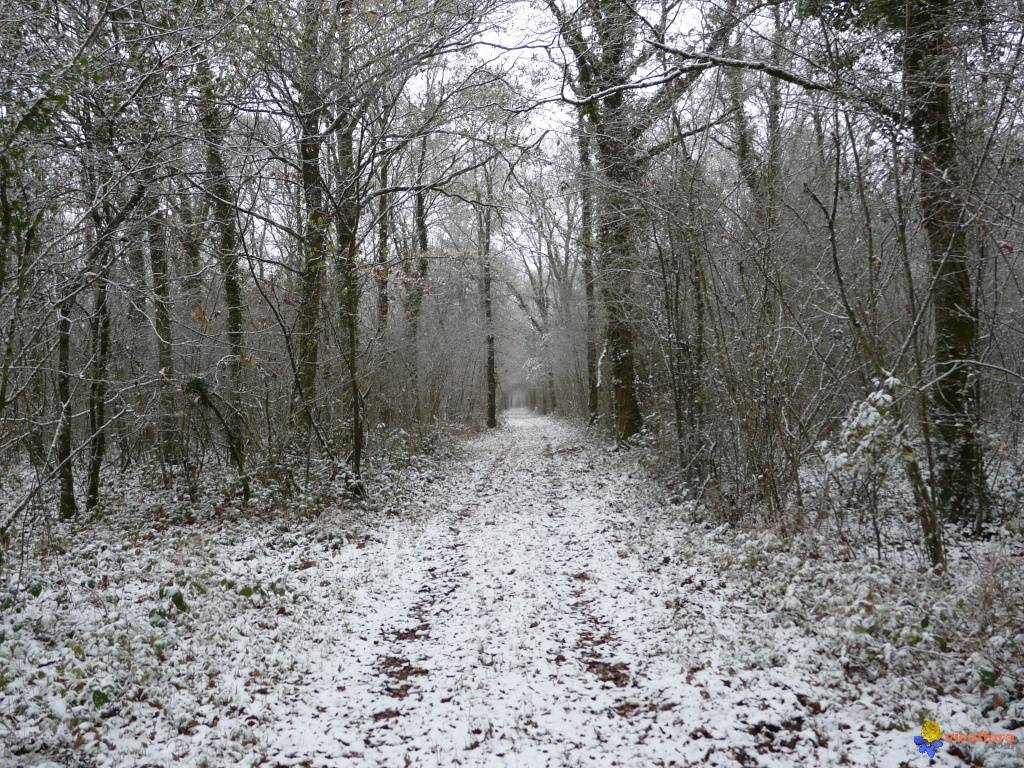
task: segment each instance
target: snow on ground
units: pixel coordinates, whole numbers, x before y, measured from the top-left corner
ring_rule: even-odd
[[[911,742],[921,723],[906,713],[938,715],[947,729],[975,730],[988,719],[953,694],[932,703],[884,680],[854,686],[845,656],[783,610],[804,594],[784,587],[777,600],[734,573],[750,553],[725,532],[683,520],[683,509],[667,506],[628,452],[614,452],[574,425],[514,411],[503,428],[467,442],[461,461],[404,473],[389,514],[329,508],[315,519],[240,515],[138,530],[126,538],[113,523],[68,543],[28,602],[6,606],[0,629],[0,766],[840,766],[927,766]],[[977,747],[985,766],[1024,766],[1024,748]],[[968,764],[947,750],[935,764]]]

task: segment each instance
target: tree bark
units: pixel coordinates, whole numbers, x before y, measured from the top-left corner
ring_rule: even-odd
[[[920,185],[920,204],[930,250],[929,263],[933,287],[934,359],[936,382],[932,399],[938,471],[937,506],[950,520],[979,528],[984,519],[986,491],[981,444],[977,430],[979,399],[978,383],[968,363],[976,357],[977,319],[969,273],[966,218],[961,174],[957,160],[956,137],[952,122],[952,70],[947,33],[956,5],[952,0],[912,0],[907,3],[903,66],[904,81],[910,116],[910,126],[916,143]]]
[[[69,413],[71,407],[70,378],[70,348],[71,322],[66,301],[58,304],[58,397],[61,409],[57,443],[57,458],[60,481],[60,491],[59,512],[61,517],[65,519],[76,517],[78,511],[74,490],[73,464],[71,459],[72,437]]]
[[[585,299],[586,369],[587,410],[589,423],[594,424],[599,416],[599,398],[597,378],[596,313],[594,266],[592,171],[590,140],[585,115],[581,112],[579,116],[578,139],[581,174],[580,184],[581,208],[580,238],[581,261]]]
[[[194,309],[202,304],[200,299],[202,263],[201,251],[204,238],[201,221],[195,205],[189,200],[186,193],[180,193],[178,205],[178,215],[181,231],[180,239],[182,252],[180,264],[183,274],[181,280],[182,290],[189,308]]]
[[[496,389],[497,383],[495,363],[495,339],[493,315],[491,261],[491,230],[492,210],[488,208],[477,212],[478,224],[478,237],[482,266],[482,288],[486,335],[486,424],[489,429],[497,427],[496,408]],[[487,182],[489,196],[491,184],[488,177]]]
[[[418,421],[421,417],[421,407],[419,389],[418,341],[420,316],[429,267],[428,252],[428,230],[425,192],[422,187],[425,180],[425,169],[427,150],[427,138],[424,134],[422,138],[417,177],[417,187],[414,203],[414,222],[416,238],[416,256],[415,267],[407,260],[403,262],[403,269],[409,285],[406,303],[411,361],[410,386],[413,397],[413,418]]]
[[[633,325],[631,321],[634,244],[634,222],[638,213],[635,198],[637,159],[631,149],[632,143],[626,136],[628,118],[620,95],[605,98],[606,115],[597,128],[597,144],[601,167],[604,173],[604,185],[598,219],[601,291],[606,311],[606,337],[616,439],[623,441],[640,432],[642,421],[636,391],[636,375]]]
[[[355,163],[353,125],[349,125],[338,134],[338,153],[337,192],[340,204],[337,219],[337,266],[339,277],[340,300],[342,326],[345,330],[347,345],[345,357],[350,386],[352,405],[352,447],[350,465],[357,481],[355,489],[361,492],[363,487],[357,482],[361,475],[361,460],[364,440],[361,401],[358,378],[359,281],[357,267],[357,238],[360,213],[357,172]]]
[[[294,333],[298,338],[297,373],[291,411],[292,426],[311,427],[316,394],[319,345],[319,324],[323,282],[327,225],[320,160],[323,137],[321,133],[321,118],[323,106],[318,77],[319,57],[318,33],[319,13],[315,0],[307,0],[304,9],[302,51],[304,59],[298,85],[299,101],[296,118],[300,133],[298,150],[304,213],[303,249],[304,255],[300,279],[300,298]]]
[[[227,315],[226,335],[230,351],[229,370],[231,381],[230,405],[231,411],[225,420],[230,447],[242,484],[243,501],[248,501],[250,488],[245,469],[244,421],[241,406],[241,383],[242,361],[245,353],[243,331],[244,325],[239,264],[239,238],[233,203],[234,195],[223,154],[223,149],[227,131],[227,120],[214,100],[212,80],[204,67],[203,74],[205,79],[201,121],[207,148],[206,163],[207,189],[217,228],[217,261],[222,275]]]
[[[87,484],[86,509],[91,512],[99,503],[100,476],[106,450],[106,417],[107,369],[110,345],[110,317],[107,296],[107,272],[112,261],[113,245],[110,241],[113,233],[109,230],[103,234],[97,244],[98,263],[104,266],[96,277],[96,285],[91,322],[92,365],[89,403],[90,449]]]
[[[389,256],[390,252],[389,243],[390,221],[390,195],[381,193],[379,203],[377,227],[378,231],[374,273],[377,291],[377,334],[379,338],[383,338],[386,332],[389,313],[389,292],[390,263]],[[380,169],[379,182],[382,189],[387,187],[389,170],[386,160]]]
[[[13,242],[13,234],[19,228],[16,213],[17,205],[10,200],[9,188],[16,175],[6,154],[0,153],[0,296],[2,296],[6,287],[6,281],[8,258]]]
[[[153,282],[154,302],[154,320],[160,381],[159,444],[163,460],[175,464],[179,459],[177,440],[179,430],[176,417],[173,347],[173,333],[171,323],[171,313],[170,276],[166,250],[165,217],[161,208],[157,191],[150,187],[147,198],[146,215],[146,228]]]

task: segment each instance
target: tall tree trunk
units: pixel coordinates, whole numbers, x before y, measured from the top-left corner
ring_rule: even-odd
[[[690,459],[694,478],[701,478],[710,459],[706,451],[704,428],[706,395],[704,373],[706,365],[706,303],[703,261],[697,234],[698,227],[697,220],[699,208],[691,194],[688,203],[689,223],[687,227],[687,240],[686,247],[689,259],[689,272],[693,297],[693,312],[692,347],[689,361],[690,367],[688,378],[690,388],[688,395],[691,424],[690,446],[696,455]]]
[[[382,379],[389,375],[388,365],[391,352],[386,338],[390,308],[389,290],[390,268],[390,241],[391,195],[382,192],[379,199],[377,227],[378,231],[374,270],[374,277],[377,292],[376,301],[376,334],[380,349],[378,363]],[[388,392],[382,390],[380,398],[379,420],[386,427],[391,422],[391,412]],[[388,162],[386,158],[382,163],[379,175],[380,190],[387,189],[389,174]]]
[[[616,437],[621,442],[641,431],[642,421],[636,391],[635,347],[633,325],[631,321],[634,237],[634,225],[638,212],[635,198],[638,164],[629,127],[629,118],[620,93],[604,99],[605,113],[601,122],[595,129],[600,165],[604,176],[598,222],[601,291],[606,313],[606,338]]]
[[[154,303],[154,320],[160,380],[160,411],[158,432],[161,453],[164,461],[175,463],[179,460],[177,437],[179,431],[176,416],[173,347],[173,339],[171,321],[171,282],[166,247],[165,215],[161,207],[157,191],[151,187],[147,196],[146,217],[146,228],[153,281]]]
[[[0,154],[0,296],[3,295],[6,285],[7,266],[11,249],[13,244],[15,231],[19,229],[19,220],[17,216],[17,203],[11,200],[9,190],[12,181],[16,179],[15,173],[6,154]],[[0,409],[2,409],[2,401],[0,401]]]
[[[110,345],[110,317],[107,296],[107,273],[112,261],[112,233],[106,231],[97,245],[98,263],[105,266],[97,276],[91,323],[92,366],[89,403],[90,451],[87,484],[86,509],[92,511],[99,503],[100,476],[106,450],[106,416],[105,405],[107,386],[106,379]]]
[[[341,317],[346,336],[346,365],[349,378],[352,404],[352,447],[350,463],[354,475],[357,479],[355,490],[362,492],[362,487],[358,480],[361,476],[361,460],[364,440],[361,401],[358,378],[359,283],[357,265],[357,239],[360,214],[358,179],[354,154],[354,125],[349,125],[338,135],[338,150],[337,193],[340,203],[337,224],[337,265],[339,276]]]
[[[961,174],[957,159],[956,139],[952,123],[952,71],[947,33],[957,6],[952,0],[912,0],[907,3],[903,71],[912,132],[915,139],[920,180],[920,203],[930,250],[930,269],[933,286],[934,350],[936,383],[932,400],[938,464],[937,505],[951,520],[979,528],[984,519],[986,490],[982,453],[977,428],[979,405],[978,384],[969,364],[976,356],[977,319],[969,273],[967,231]]]
[[[668,255],[662,244],[655,226],[652,230],[655,252],[657,256],[661,282],[662,303],[667,341],[664,354],[671,392],[677,452],[680,468],[688,464],[687,426],[685,416],[691,414],[690,425],[692,429],[692,410],[688,409],[686,399],[689,394],[689,384],[692,373],[690,369],[690,346],[684,339],[681,291],[681,261],[678,251],[679,247],[671,227],[668,230]]]
[[[381,340],[386,333],[389,313],[389,302],[390,252],[389,243],[390,221],[390,194],[381,194],[379,200],[377,228],[378,226],[377,250],[375,258],[374,276],[377,290],[377,335]],[[380,169],[379,182],[381,189],[387,188],[389,170],[386,160]]]
[[[592,169],[590,139],[584,113],[579,114],[578,138],[581,173],[580,186],[581,205],[580,244],[585,300],[586,368],[587,412],[589,421],[592,425],[599,417],[599,398],[597,372],[596,311],[594,267]]]
[[[300,95],[296,120],[300,131],[299,146],[299,160],[304,210],[303,250],[304,254],[300,280],[300,298],[295,330],[298,341],[297,375],[291,411],[292,424],[311,427],[315,402],[319,346],[319,322],[324,274],[327,224],[320,159],[323,137],[321,133],[322,98],[319,85],[318,4],[315,0],[306,0],[304,11],[303,55],[305,59],[298,87]]]
[[[429,267],[428,252],[428,235],[426,201],[423,185],[425,181],[425,172],[427,149],[427,138],[424,134],[422,138],[417,177],[417,187],[414,204],[414,221],[416,237],[416,259],[415,266],[406,261],[402,264],[409,286],[406,304],[408,316],[411,363],[410,386],[413,396],[413,415],[416,420],[421,419],[421,409],[419,389],[419,357],[418,340],[420,316]]]
[[[190,310],[194,310],[201,305],[202,275],[202,246],[205,238],[204,225],[204,207],[201,201],[192,199],[191,191],[187,187],[188,182],[183,182],[177,193],[177,202],[176,209],[180,230],[181,254],[179,272],[181,276],[181,289],[187,306]]]
[[[22,313],[29,296],[30,254],[33,248],[37,228],[43,216],[40,211],[28,225],[22,237],[11,237],[11,232],[7,232],[4,236],[7,240],[5,248],[17,244],[17,270],[16,283],[12,288],[14,296],[13,305],[6,330],[2,361],[0,365],[0,418],[2,418],[8,405],[12,404],[16,398],[8,399],[8,392],[12,382],[11,374],[16,352],[15,340],[22,323]],[[0,160],[0,170],[4,161]]]
[[[497,383],[495,361],[495,339],[493,313],[491,257],[492,210],[488,208],[477,212],[478,226],[478,237],[482,266],[482,288],[486,335],[486,424],[489,429],[497,427],[496,408],[496,393]],[[489,198],[491,190],[491,180],[488,176],[487,183]]]
[[[132,320],[141,327],[149,324],[148,314],[149,292],[145,251],[147,234],[145,220],[140,217],[133,217],[125,223],[125,232],[123,253],[124,263],[129,279],[128,296],[133,316]]]
[[[71,457],[72,437],[69,412],[71,407],[70,378],[70,350],[71,320],[68,313],[69,309],[65,300],[58,304],[58,396],[61,409],[57,441],[57,460],[59,469],[60,487],[59,513],[62,518],[74,518],[77,514],[78,510],[75,498],[73,468]]]
[[[233,203],[234,195],[223,154],[227,128],[225,116],[214,100],[212,79],[204,67],[203,74],[205,78],[201,120],[207,147],[206,165],[207,189],[217,228],[217,260],[222,275],[227,315],[226,335],[230,352],[229,372],[231,377],[230,412],[225,420],[232,455],[241,479],[243,500],[248,501],[250,488],[245,469],[245,445],[241,401],[241,374],[244,351],[242,294],[239,267],[239,238]]]

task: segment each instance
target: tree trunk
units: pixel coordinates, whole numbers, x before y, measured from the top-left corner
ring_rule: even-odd
[[[299,161],[304,210],[303,250],[304,256],[300,279],[300,298],[295,330],[298,341],[297,373],[291,411],[291,424],[308,428],[312,425],[316,393],[319,344],[319,321],[324,269],[327,220],[324,204],[323,181],[320,168],[320,158],[323,139],[321,128],[322,99],[318,80],[319,54],[317,36],[319,15],[316,2],[307,0],[304,11],[303,55],[305,59],[298,89],[300,94],[296,120],[300,131],[299,146]]]
[[[689,383],[690,387],[688,399],[691,424],[690,444],[693,451],[699,454],[690,459],[694,479],[702,476],[710,458],[707,454],[704,434],[706,393],[705,388],[706,347],[705,343],[706,323],[706,305],[704,272],[697,232],[698,207],[691,196],[689,203],[690,223],[688,227],[687,238],[690,277],[693,294],[693,339],[690,357]]]
[[[337,265],[339,277],[341,317],[347,340],[346,357],[352,404],[352,447],[350,463],[354,475],[357,479],[355,490],[362,492],[362,486],[357,482],[361,475],[361,460],[364,441],[361,402],[358,377],[359,282],[357,264],[357,240],[360,211],[357,174],[354,153],[354,126],[350,125],[339,133],[338,150],[337,192],[340,202],[337,223]]]
[[[951,0],[915,0],[907,3],[903,72],[920,177],[920,203],[930,250],[930,269],[933,286],[934,355],[936,383],[932,400],[938,463],[937,506],[951,520],[978,528],[984,520],[986,489],[981,448],[977,428],[979,405],[978,383],[969,366],[976,356],[977,319],[969,273],[966,218],[952,117],[952,74],[947,33],[956,6]]]
[[[588,419],[591,424],[597,421],[599,414],[599,398],[597,378],[596,313],[594,269],[593,216],[592,173],[590,142],[585,116],[581,113],[579,117],[578,137],[581,172],[580,188],[581,204],[580,243],[585,300],[586,368],[587,409]]]
[[[201,200],[193,200],[187,181],[182,183],[177,193],[177,204],[176,209],[180,231],[181,254],[179,270],[181,277],[181,289],[188,308],[193,310],[201,305],[202,277],[202,246],[205,239],[204,224],[204,206]],[[205,112],[204,108],[199,120],[202,122]]]
[[[390,209],[390,194],[381,194],[379,199],[378,218],[378,235],[374,274],[377,290],[377,337],[383,339],[386,332],[389,312],[389,296],[388,292],[390,272],[389,249]],[[386,160],[380,171],[379,183],[382,190],[388,186],[388,168]]]
[[[16,283],[13,287],[14,301],[6,331],[2,362],[0,366],[0,418],[2,418],[7,408],[16,398],[8,399],[8,392],[12,382],[11,377],[12,368],[15,358],[15,342],[17,331],[21,326],[23,309],[27,302],[29,291],[30,260],[29,255],[33,248],[37,226],[43,217],[40,212],[28,226],[22,237],[11,237],[11,231],[6,232],[3,236],[6,241],[5,249],[14,244],[18,244],[17,253],[18,261]],[[0,159],[0,171],[4,160]],[[13,211],[9,211],[5,216],[9,214],[13,215]],[[0,293],[4,289],[0,283]],[[13,228],[21,229],[12,224]],[[10,226],[5,222],[4,227]]]
[[[374,275],[377,290],[376,305],[376,336],[381,349],[378,357],[379,373],[383,381],[389,374],[389,362],[391,351],[386,338],[390,309],[389,287],[390,273],[390,239],[391,195],[381,192],[379,201],[377,247],[375,258]],[[379,412],[379,421],[386,427],[391,423],[390,393],[381,385]],[[387,188],[389,175],[388,160],[382,162],[379,177],[379,185],[382,190]]]
[[[91,335],[93,364],[89,403],[90,451],[87,485],[86,508],[90,512],[99,504],[100,474],[106,451],[106,420],[105,403],[107,387],[106,382],[110,343],[110,318],[107,297],[107,269],[112,262],[110,232],[104,235],[105,242],[98,244],[98,262],[106,266],[96,278],[96,286],[91,323]]]
[[[497,427],[496,408],[496,387],[497,383],[495,365],[495,339],[493,315],[491,263],[491,222],[492,212],[489,208],[483,211],[478,211],[478,236],[482,265],[482,287],[486,332],[486,387],[487,391],[486,410],[486,424],[489,429]],[[490,193],[490,177],[488,179],[488,193]]]
[[[217,246],[217,259],[222,275],[227,313],[226,334],[230,352],[229,370],[231,379],[230,412],[225,420],[232,455],[241,479],[243,500],[248,501],[250,489],[245,467],[244,423],[241,407],[241,368],[244,355],[243,330],[244,325],[239,267],[239,239],[233,203],[234,196],[223,155],[223,149],[227,128],[225,117],[215,102],[209,73],[204,70],[205,83],[201,120],[207,147],[206,167],[207,181],[207,193],[210,199],[218,233]]]
[[[616,438],[621,442],[638,433],[643,426],[636,390],[634,328],[631,320],[635,225],[642,211],[636,201],[638,179],[643,170],[636,146],[635,121],[621,91],[602,98],[599,120],[592,114],[599,167],[602,172],[602,185],[598,215],[599,276],[606,317],[606,342]]]
[[[10,182],[16,178],[7,154],[1,154],[0,159],[0,295],[3,295],[6,284],[8,257],[13,241],[13,234],[19,228],[16,213],[16,206],[10,199],[9,190]],[[0,401],[0,410],[2,410],[2,401]]]
[[[66,302],[61,302],[58,306],[58,396],[61,408],[57,446],[57,458],[60,481],[60,491],[59,512],[61,517],[66,519],[75,517],[78,511],[74,491],[74,480],[71,456],[72,438],[69,412],[71,407],[70,380],[70,347],[71,323]]]
[[[425,178],[425,169],[427,149],[427,136],[422,136],[417,178],[417,189],[415,195],[414,221],[416,236],[416,264],[414,268],[408,261],[403,262],[403,269],[409,282],[409,286],[406,305],[408,314],[411,363],[410,386],[413,397],[413,418],[418,421],[421,416],[421,409],[419,389],[418,342],[420,315],[429,267],[428,254],[428,233],[425,192],[422,188]]]
[[[633,167],[634,162],[629,143],[615,137],[614,119],[599,128],[603,135],[598,141],[605,186],[599,211],[598,227],[600,255],[599,273],[606,314],[606,339],[616,438],[621,442],[640,432],[642,422],[636,391],[634,332],[630,317],[632,296],[633,244],[633,220],[636,214]]]
[[[153,281],[154,301],[154,319],[160,380],[159,444],[163,460],[175,464],[179,459],[177,437],[179,430],[176,417],[172,327],[171,316],[170,278],[165,239],[165,218],[155,190],[150,188],[146,213],[146,228]]]

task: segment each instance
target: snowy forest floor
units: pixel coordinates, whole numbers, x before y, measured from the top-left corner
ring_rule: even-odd
[[[501,429],[466,441],[457,460],[408,470],[375,509],[327,508],[315,517],[220,515],[126,531],[114,517],[51,546],[35,595],[3,610],[0,633],[0,766],[874,766],[928,765],[912,743],[924,717],[936,717],[947,731],[1012,730],[1023,739],[1019,655],[1007,653],[982,693],[970,684],[975,659],[949,641],[933,655],[945,683],[898,675],[900,649],[879,642],[889,675],[856,668],[864,657],[848,637],[870,639],[874,615],[902,616],[884,604],[887,573],[833,563],[823,551],[813,578],[805,577],[796,554],[758,539],[694,522],[685,505],[668,505],[629,451],[615,452],[580,427],[514,411]],[[936,765],[1024,766],[1024,746],[952,745],[940,752]],[[1020,603],[1019,578],[1003,582],[1008,606]],[[832,583],[816,614],[809,602],[822,583]],[[1024,638],[994,631],[996,649]],[[843,634],[854,620],[861,631]]]

